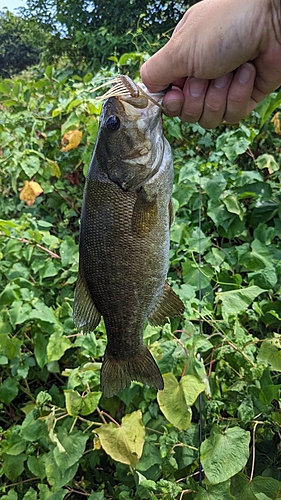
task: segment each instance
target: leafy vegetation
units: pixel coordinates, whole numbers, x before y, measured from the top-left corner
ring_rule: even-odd
[[[147,325],[144,336],[166,380],[164,390],[157,392],[136,382],[112,399],[104,399],[100,391],[99,376],[106,340],[103,322],[91,334],[84,336],[75,330],[72,318],[73,297],[78,268],[78,234],[83,185],[97,135],[100,107],[90,90],[112,74],[112,70],[104,70],[94,76],[90,73],[78,76],[68,70],[56,70],[50,65],[43,73],[38,69],[26,78],[3,79],[0,83],[1,110],[0,123],[0,178],[2,194],[0,201],[0,361],[1,367],[0,406],[2,476],[1,493],[2,500],[118,499],[183,500],[273,500],[281,497],[280,429],[281,315],[280,128],[278,107],[281,101],[281,93],[272,95],[243,123],[207,131],[196,125],[183,124],[177,119],[165,119],[165,133],[173,147],[175,168],[174,201],[176,216],[171,232],[170,281],[186,305],[185,315],[160,328]],[[116,61],[121,70],[129,63],[130,54]],[[201,448],[199,421],[202,408],[203,431]],[[200,482],[199,453],[203,469],[203,478]]]
[[[20,72],[30,66],[37,64],[39,61],[40,50],[38,46],[37,40],[40,39],[42,44],[48,39],[44,31],[35,20],[25,20],[21,17],[17,16],[6,10],[4,10],[0,12],[0,76],[4,78]]]
[[[136,52],[154,52],[155,47],[163,45],[188,6],[197,2],[193,0],[186,2],[182,0],[176,2],[172,0],[133,0],[126,2],[119,0],[112,1],[100,0],[93,2],[86,0],[81,1],[71,0],[27,0],[27,7],[21,11],[27,19],[31,19],[40,24],[48,33],[52,33],[44,48],[44,59],[50,63],[63,55],[68,57],[72,63],[81,67],[82,64],[93,71],[99,70],[101,66],[108,64],[108,58],[114,56],[120,57],[123,53]]]

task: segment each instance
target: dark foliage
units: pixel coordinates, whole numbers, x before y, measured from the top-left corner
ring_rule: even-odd
[[[20,72],[30,66],[39,63],[40,45],[38,45],[38,40],[44,41],[44,35],[43,31],[35,21],[31,20],[25,20],[20,17],[14,15],[8,11],[2,11],[0,14],[0,76],[5,78]]]
[[[53,62],[56,57],[67,55],[73,63],[80,66],[81,62],[95,70],[106,63],[108,58],[113,55],[120,55],[125,52],[138,51],[147,51],[151,53],[164,44],[188,6],[193,5],[195,1],[186,2],[182,0],[178,2],[161,0],[154,2],[150,0],[131,0],[130,2],[102,0],[95,2],[84,0],[78,2],[74,0],[27,0],[27,9],[22,10],[27,19],[36,19],[43,27],[54,35],[48,42],[45,53],[45,59],[49,62]],[[145,29],[145,37],[143,33]]]

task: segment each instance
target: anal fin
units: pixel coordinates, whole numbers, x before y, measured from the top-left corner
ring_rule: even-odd
[[[150,314],[148,318],[149,323],[154,326],[163,325],[167,320],[167,318],[172,317],[178,316],[184,312],[184,304],[178,296],[172,289],[167,281],[166,281],[164,286],[162,295],[160,299],[154,309]]]
[[[76,285],[75,296],[74,301],[73,312],[73,316],[74,322],[77,328],[85,333],[93,331],[100,321],[101,315],[97,309],[93,301],[89,290],[87,284],[81,265],[79,267],[79,273]]]

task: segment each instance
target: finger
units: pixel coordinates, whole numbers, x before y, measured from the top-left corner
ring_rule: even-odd
[[[163,102],[164,111],[166,115],[171,117],[174,116],[178,116],[181,114],[181,110],[184,103],[184,96],[183,92],[180,87],[172,86],[172,88],[166,93],[164,97]]]
[[[233,76],[232,72],[211,81],[207,90],[205,98],[203,112],[199,121],[199,124],[204,128],[209,129],[214,128],[220,124],[221,124],[226,110],[227,98],[228,90],[231,83]]]
[[[271,41],[267,47],[267,51],[261,54],[259,58],[254,61],[255,66],[257,70],[257,73],[252,97],[256,102],[260,102],[263,98],[274,91],[280,86],[281,80],[281,68],[280,64],[281,54],[281,44],[276,41]]]
[[[178,63],[179,55],[178,40],[172,37],[169,42],[144,63],[140,70],[140,75],[143,82],[151,93],[158,92],[165,89],[170,84],[182,76],[183,68],[183,63],[180,64],[180,69]],[[173,55],[177,53],[177,57]]]
[[[180,117],[182,121],[187,121],[193,123],[197,122],[200,118],[202,114],[203,110],[205,97],[209,84],[209,80],[198,79],[193,77],[187,79],[183,89],[184,98],[185,98],[182,108],[181,112]]]
[[[224,117],[224,120],[230,123],[234,123],[244,118],[253,110],[256,104],[252,97],[256,73],[256,70],[253,64],[249,63],[245,63],[239,68],[234,76],[229,88],[228,92],[226,110]]]

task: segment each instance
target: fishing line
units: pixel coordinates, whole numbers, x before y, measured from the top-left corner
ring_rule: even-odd
[[[202,256],[202,237],[201,239],[202,231],[202,191],[201,187],[200,172],[199,175],[199,182],[198,189],[199,193],[198,200],[199,207],[198,208],[198,263],[199,270],[198,277],[198,285],[199,307],[199,330],[201,336],[203,333],[202,308],[202,276],[201,272]],[[199,395],[199,483],[202,487],[203,471],[200,454],[200,450],[203,439],[203,394],[202,391]],[[200,361],[202,362],[202,356],[200,351],[198,355]]]

